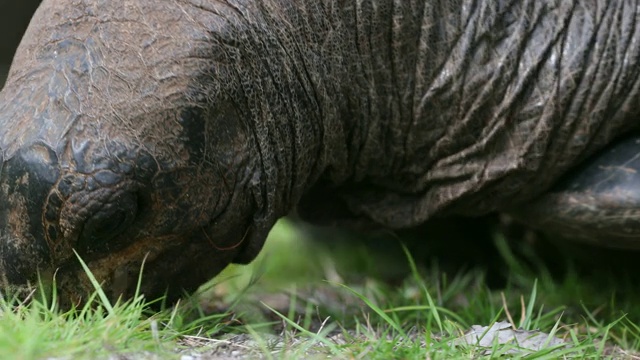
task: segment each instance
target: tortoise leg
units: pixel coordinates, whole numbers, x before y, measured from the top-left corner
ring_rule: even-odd
[[[566,177],[547,193],[532,203],[524,205],[519,209],[514,209],[513,215],[520,220],[551,235],[585,241],[602,246],[631,249],[640,249],[640,134],[617,142],[592,158]]]

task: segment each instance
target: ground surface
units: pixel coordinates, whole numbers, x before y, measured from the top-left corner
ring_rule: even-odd
[[[510,274],[505,288],[489,290],[482,271],[473,270],[461,275],[445,273],[434,264],[428,270],[413,269],[403,280],[379,281],[366,275],[368,270],[389,266],[376,260],[360,248],[338,256],[326,254],[335,251],[304,241],[305,233],[289,223],[281,223],[275,229],[259,259],[248,267],[232,267],[204,287],[199,295],[186,299],[178,306],[158,312],[149,310],[141,297],[125,303],[110,304],[97,293],[92,305],[65,313],[50,305],[51,301],[33,301],[27,304],[9,303],[0,305],[0,358],[41,359],[175,359],[335,358],[339,359],[484,358],[504,354],[510,357],[545,358],[640,358],[640,298],[636,286],[606,275],[585,279],[573,272],[553,281],[544,269],[534,269],[514,261],[508,250],[503,251]],[[345,259],[351,263],[346,267],[337,263]],[[347,275],[340,272],[345,268],[351,269]]]

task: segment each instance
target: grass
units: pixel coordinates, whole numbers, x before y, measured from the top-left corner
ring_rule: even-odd
[[[511,274],[507,287],[501,291],[487,290],[483,272],[473,271],[454,276],[446,275],[435,266],[429,271],[422,271],[408,256],[411,275],[399,283],[390,284],[365,277],[354,283],[346,281],[324,249],[299,240],[303,235],[289,223],[283,222],[278,225],[264,252],[251,266],[231,267],[203,288],[200,294],[175,307],[158,312],[150,312],[142,295],[124,302],[110,303],[99,288],[85,307],[62,312],[53,305],[55,301],[35,292],[31,301],[22,303],[15,299],[0,301],[0,358],[24,359],[143,358],[227,358],[237,356],[252,358],[321,358],[386,359],[425,358],[429,359],[519,357],[540,359],[553,358],[637,358],[640,345],[640,304],[631,283],[628,289],[611,279],[600,281],[585,281],[571,271],[561,282],[551,280],[551,276],[543,271],[533,271],[515,260],[506,243],[498,241],[504,258],[510,263]],[[492,343],[484,347],[459,342],[459,338],[474,325],[488,326],[504,320],[514,327],[528,331],[539,330],[571,345],[547,347],[537,351],[515,352],[517,345]]]

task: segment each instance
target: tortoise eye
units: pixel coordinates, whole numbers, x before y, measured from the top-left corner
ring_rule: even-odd
[[[137,194],[133,193],[126,193],[117,197],[111,201],[104,207],[95,213],[89,218],[85,222],[78,244],[80,249],[89,253],[96,251],[118,247],[118,244],[110,244],[109,241],[124,232],[133,222],[136,217],[137,211]]]

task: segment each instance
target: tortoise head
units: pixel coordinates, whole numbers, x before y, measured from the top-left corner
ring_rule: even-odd
[[[206,90],[197,79],[213,68],[210,59],[192,54],[194,49],[186,45],[194,38],[208,36],[204,28],[198,33],[189,22],[167,20],[158,14],[158,27],[140,24],[138,36],[132,37],[133,29],[89,16],[76,16],[61,2],[45,1],[35,16],[16,55],[8,81],[0,96],[0,146],[2,153],[0,176],[0,279],[4,286],[20,290],[37,281],[38,274],[55,277],[62,300],[77,301],[93,290],[75,254],[83,259],[111,298],[132,295],[136,289],[139,272],[144,262],[141,292],[152,298],[167,293],[171,299],[200,285],[233,261],[244,262],[255,255],[274,220],[259,221],[257,215],[262,209],[263,187],[259,176],[262,168],[250,128],[242,119],[230,94],[214,82]],[[83,2],[82,13],[97,13],[104,17],[130,16],[134,13],[120,14],[106,2]],[[163,16],[173,15],[166,9]]]
[[[0,229],[0,256],[4,285],[19,286],[35,282],[38,273],[50,276],[54,273],[63,299],[77,301],[93,289],[75,254],[82,258],[112,297],[131,296],[136,289],[137,279],[144,261],[144,276],[141,291],[152,298],[167,292],[171,300],[185,291],[191,291],[238,258],[253,234],[252,212],[255,205],[251,197],[252,177],[251,172],[239,173],[238,168],[244,166],[242,157],[229,158],[230,163],[207,167],[203,158],[196,159],[192,149],[182,149],[187,156],[183,165],[163,159],[148,148],[131,147],[93,135],[69,132],[63,141],[52,145],[41,140],[26,143],[5,153],[0,178]],[[190,131],[183,129],[172,145],[203,144],[200,138],[185,137]],[[188,127],[187,123],[196,119],[178,117],[180,127]],[[0,124],[6,124],[15,116],[0,115]],[[9,148],[14,144],[6,142],[2,143]]]

